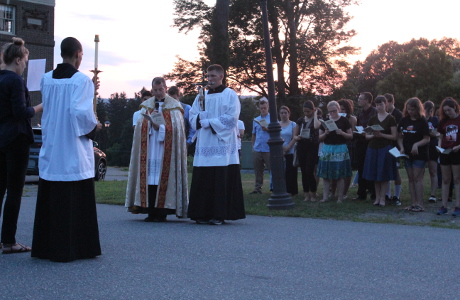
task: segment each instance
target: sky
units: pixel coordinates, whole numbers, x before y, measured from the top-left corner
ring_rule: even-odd
[[[100,88],[99,93],[102,98],[109,98],[111,94],[123,92],[130,98],[143,87],[150,88],[152,78],[171,72],[178,56],[188,60],[196,60],[199,56],[197,48],[199,30],[186,34],[178,32],[177,28],[172,27],[174,15],[172,0],[160,1],[131,0],[122,5],[112,0],[79,0],[77,5],[74,1],[64,0],[56,0],[55,13],[55,41],[54,66],[62,61],[59,47],[63,38],[72,36],[80,40],[84,49],[83,61],[79,70],[92,77],[90,72],[94,67],[95,46],[94,39],[96,33],[100,36],[98,69],[103,71],[100,75]],[[358,33],[349,44],[361,48],[361,54],[349,58],[349,61],[363,60],[371,51],[380,45],[392,40],[402,43],[415,38],[440,39],[445,36],[460,39],[460,30],[458,30],[460,5],[460,0],[421,1],[417,0],[388,0],[384,1],[368,0],[360,0],[361,4],[347,9],[354,18],[348,25],[348,29],[355,29]],[[216,0],[203,0],[209,5],[214,5]]]

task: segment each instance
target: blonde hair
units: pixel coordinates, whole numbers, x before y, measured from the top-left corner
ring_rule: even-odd
[[[14,59],[19,58],[21,59],[27,55],[29,55],[29,53],[28,49],[24,46],[25,42],[21,38],[17,37],[13,37],[12,39],[12,43],[8,43],[3,46],[2,53],[2,60],[5,65],[7,65],[11,64],[14,60]]]

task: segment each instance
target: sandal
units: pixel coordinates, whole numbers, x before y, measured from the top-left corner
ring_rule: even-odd
[[[410,211],[416,207],[412,205],[408,206],[403,209],[406,211]]]
[[[17,243],[15,243],[10,246],[6,246],[6,244],[3,245],[2,252],[4,254],[20,253],[25,252],[29,252],[32,250],[31,248],[21,244]]]
[[[423,208],[419,206],[416,206],[412,208],[411,211],[414,212],[423,212],[424,210]]]

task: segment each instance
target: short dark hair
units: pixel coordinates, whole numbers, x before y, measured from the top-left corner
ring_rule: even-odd
[[[387,102],[387,98],[383,95],[379,95],[375,98],[374,102],[375,104],[384,103],[386,106]]]
[[[365,101],[366,99],[368,103],[372,103],[373,101],[373,97],[371,93],[369,92],[361,92],[360,95],[364,95]]]
[[[152,97],[154,95],[150,92],[151,91],[145,90],[141,93],[141,98],[144,98],[146,96]]]
[[[81,43],[75,38],[73,37],[66,37],[61,43],[61,47],[60,45],[61,51],[61,57],[64,58],[71,58],[79,51],[83,51]]]
[[[308,100],[303,103],[303,108],[307,108],[313,110],[315,110],[315,106],[313,102],[314,101]]]
[[[165,86],[166,88],[166,83],[164,78],[162,77],[155,77],[152,81],[152,87],[153,85],[157,85],[161,84]]]
[[[218,64],[214,64],[210,65],[207,69],[208,73],[210,71],[217,71],[217,72],[222,74],[225,75],[225,72],[222,66]]]
[[[426,101],[423,103],[425,111],[428,111],[434,109],[435,106],[433,102],[431,101]]]
[[[16,57],[21,59],[27,55],[29,55],[29,53],[28,49],[24,46],[25,42],[21,38],[17,37],[13,37],[12,39],[12,43],[8,43],[3,46],[2,53],[2,58],[4,63],[8,65],[12,63]]]
[[[394,102],[394,95],[389,93],[387,93],[383,95],[387,100],[388,103]]]
[[[179,95],[179,91],[180,92],[178,87],[177,86],[173,86],[169,88],[167,92],[169,96]]]

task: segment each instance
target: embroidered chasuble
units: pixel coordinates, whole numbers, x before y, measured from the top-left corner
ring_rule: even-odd
[[[159,110],[164,120],[158,131],[154,130],[149,121],[141,115],[137,120],[133,140],[125,205],[131,213],[146,213],[148,205],[148,185],[158,185],[155,208],[175,209],[177,217],[186,217],[188,205],[187,162],[186,138],[184,128],[183,109],[180,103],[172,97],[166,96],[164,103],[160,105]],[[153,97],[142,103],[140,113],[150,113],[155,107],[155,98]]]

